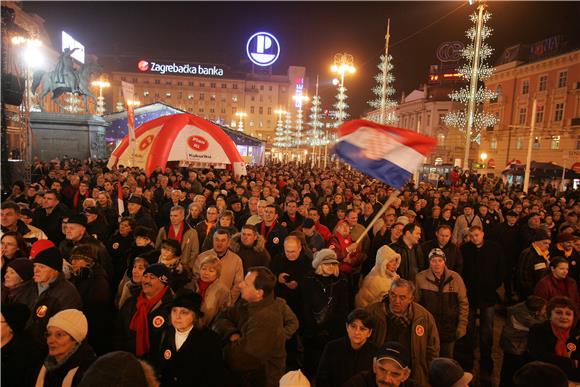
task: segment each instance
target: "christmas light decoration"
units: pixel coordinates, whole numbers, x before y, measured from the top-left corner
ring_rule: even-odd
[[[336,102],[333,106],[337,109],[335,116],[336,121],[335,126],[336,127],[340,126],[349,116],[346,110],[349,106],[346,102],[347,97],[346,93],[347,89],[344,85],[344,78],[347,73],[353,74],[356,70],[354,66],[354,59],[352,55],[345,53],[339,53],[334,56],[333,64],[331,68],[332,71],[339,74],[340,78],[335,81],[337,88]]]
[[[493,126],[497,124],[497,116],[483,111],[483,104],[487,101],[497,97],[497,92],[485,89],[482,82],[492,74],[492,70],[485,62],[494,51],[485,41],[492,34],[492,29],[484,24],[491,19],[491,13],[487,12],[485,3],[479,3],[476,11],[469,18],[474,25],[466,31],[466,36],[472,42],[463,49],[462,55],[467,62],[457,70],[470,84],[449,94],[451,100],[460,102],[466,106],[463,110],[450,112],[444,117],[444,123],[448,126],[457,128],[464,132],[466,139],[464,162],[463,168],[468,168],[469,151],[471,141],[479,143],[481,138],[481,132],[484,128]]]
[[[312,129],[308,133],[308,144],[314,147],[322,145],[323,138],[322,137],[323,133],[322,130],[323,124],[320,117],[322,109],[321,106],[321,100],[318,94],[318,78],[317,76],[316,91],[316,95],[312,98],[311,113],[309,116],[310,120],[309,125]]]
[[[294,134],[292,128],[292,119],[291,114],[290,112],[286,112],[283,141],[283,147],[289,147],[293,146],[293,140]]]
[[[278,115],[277,125],[275,131],[274,147],[284,147],[286,146],[285,141],[285,133],[284,124],[282,119],[282,115],[287,113],[282,109],[278,109],[274,112]]]
[[[69,112],[74,114],[78,113],[83,110],[80,106],[78,97],[73,93],[67,93],[67,96],[65,100],[67,104],[64,109]]]
[[[393,66],[392,63],[392,56],[388,53],[390,34],[390,18],[387,25],[387,32],[385,38],[386,42],[385,47],[385,53],[381,55],[379,64],[377,66],[380,71],[374,78],[377,85],[372,90],[376,97],[376,99],[368,102],[370,106],[378,110],[378,114],[373,114],[370,118],[374,121],[381,124],[395,124],[398,120],[395,111],[397,104],[391,97],[395,92],[395,89],[391,86],[395,79],[392,73]]]

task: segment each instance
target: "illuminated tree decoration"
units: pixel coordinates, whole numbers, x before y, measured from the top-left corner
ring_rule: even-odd
[[[368,102],[371,107],[379,110],[378,114],[373,114],[371,119],[376,122],[382,124],[393,124],[397,123],[398,119],[395,113],[397,103],[391,98],[395,92],[395,89],[391,86],[395,78],[392,74],[393,65],[391,63],[392,59],[391,55],[386,56],[383,54],[380,58],[380,62],[377,66],[380,71],[374,78],[376,82],[376,86],[372,90],[376,97],[374,100]]]
[[[295,129],[293,141],[295,146],[299,146],[303,144],[303,138],[302,140],[303,132],[302,134],[303,124],[303,113],[302,104],[300,101],[300,106],[297,110],[296,116]]]
[[[314,146],[318,146],[323,145],[323,123],[321,120],[321,113],[322,109],[320,96],[316,95],[312,99],[311,113],[309,116],[310,120],[309,125],[312,129],[308,133],[308,141],[309,145]]]
[[[335,123],[335,127],[339,127],[349,116],[346,110],[349,106],[346,102],[346,100],[348,97],[346,93],[347,88],[339,84],[337,88],[338,92],[335,98],[337,100],[333,106],[337,109],[335,113],[335,117],[336,121]]]
[[[284,128],[282,118],[280,113],[278,117],[277,125],[275,131],[274,147],[284,147],[286,146],[285,141],[285,130]]]
[[[286,115],[284,131],[283,142],[283,147],[292,147],[293,145],[293,139],[292,120],[291,113],[287,111]]]
[[[484,88],[483,81],[492,75],[492,68],[487,65],[486,60],[493,54],[493,49],[484,41],[491,36],[492,29],[485,24],[491,19],[491,13],[484,9],[482,16],[482,27],[480,37],[480,41],[479,52],[476,58],[478,12],[475,12],[470,16],[473,26],[466,31],[466,36],[472,42],[463,50],[462,55],[465,59],[465,64],[456,70],[469,82],[473,76],[477,78],[478,85],[472,94],[469,84],[453,92],[448,95],[453,101],[460,102],[465,106],[463,110],[448,112],[444,118],[444,122],[447,126],[457,128],[464,132],[466,136],[470,136],[472,141],[479,143],[481,139],[481,131],[486,128],[495,126],[498,121],[497,117],[493,114],[483,111],[483,104],[491,99],[497,98],[497,92]],[[468,118],[468,105],[473,98],[475,105],[471,134],[467,134]]]

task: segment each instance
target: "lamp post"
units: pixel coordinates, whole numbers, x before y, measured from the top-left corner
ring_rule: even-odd
[[[480,155],[480,159],[482,160],[482,164],[485,168],[485,163],[488,157],[487,153],[486,152],[482,152]]]
[[[244,132],[243,125],[243,120],[247,115],[247,113],[243,112],[239,111],[241,112],[236,112],[235,115],[240,118],[239,119],[238,131]]]
[[[353,74],[357,71],[354,65],[354,59],[352,55],[345,53],[339,53],[334,55],[333,64],[331,67],[331,71],[338,74],[340,77],[336,83],[338,84],[338,89],[337,102],[334,106],[338,109],[336,127],[340,126],[347,117],[346,109],[348,106],[345,101],[347,97],[346,94],[346,90],[344,86],[345,74]]]
[[[97,98],[97,106],[96,111],[97,115],[103,115],[105,112],[105,104],[103,94],[103,89],[106,88],[110,87],[110,83],[106,81],[98,80],[99,81],[94,81],[92,82],[92,86],[100,88],[99,89],[99,94]]]

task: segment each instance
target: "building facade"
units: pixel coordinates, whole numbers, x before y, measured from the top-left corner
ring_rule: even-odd
[[[527,46],[520,45],[507,48],[500,60],[500,64],[495,67],[493,76],[485,82],[486,87],[499,93],[499,97],[485,105],[485,109],[497,115],[500,123],[482,133],[481,149],[488,154],[488,163],[495,166],[495,174],[499,173],[510,161],[517,160],[525,165],[530,138],[533,101],[536,100],[535,128],[532,138],[532,151],[531,160],[539,162],[552,162],[560,166],[570,166],[580,160],[580,50],[570,51],[562,53],[558,48],[561,37],[555,37]]]
[[[134,85],[136,99],[141,106],[157,102],[161,102],[237,130],[242,130],[246,133],[272,144],[278,119],[277,109],[281,109],[290,112],[294,122],[298,109],[293,96],[309,93],[305,76],[306,67],[290,66],[286,75],[274,75],[267,73],[232,73],[222,66],[206,65],[181,65],[169,64],[173,72],[155,66],[157,62],[148,62],[146,67],[142,60],[139,64],[140,71],[130,72],[111,72],[109,76],[111,87],[108,101],[112,101],[113,110],[123,110],[123,99],[121,81],[128,82]],[[303,106],[305,116],[307,111]]]

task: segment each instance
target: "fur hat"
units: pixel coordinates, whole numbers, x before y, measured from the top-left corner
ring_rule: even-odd
[[[168,284],[171,274],[170,269],[166,266],[162,264],[158,263],[151,265],[146,268],[143,274],[144,275],[149,273],[155,275],[162,283],[167,284]]]
[[[88,323],[84,314],[80,311],[76,309],[67,309],[59,312],[49,319],[47,327],[56,327],[61,329],[67,333],[76,341],[80,343],[86,338],[88,331]]]
[[[190,310],[194,312],[197,318],[203,317],[203,312],[201,311],[202,297],[198,294],[189,289],[183,289],[176,293],[171,304],[171,307],[182,307]]]
[[[62,270],[63,264],[63,259],[61,255],[59,250],[55,247],[51,247],[44,250],[37,254],[33,261],[34,264],[42,264],[47,266],[59,272],[63,271]]]
[[[318,268],[319,265],[323,263],[334,263],[338,264],[340,262],[337,260],[337,256],[336,254],[333,250],[325,248],[315,253],[313,258],[312,265],[314,269]]]

